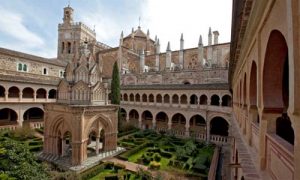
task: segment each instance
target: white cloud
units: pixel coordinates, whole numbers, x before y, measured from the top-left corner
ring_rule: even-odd
[[[23,24],[21,15],[13,12],[8,11],[4,9],[0,9],[1,15],[0,22],[1,26],[0,27],[0,31],[19,41],[24,45],[25,45],[30,48],[39,47],[44,45],[44,43],[43,39],[39,37],[39,36],[32,32]]]

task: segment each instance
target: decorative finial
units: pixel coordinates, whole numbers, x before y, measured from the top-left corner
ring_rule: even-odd
[[[198,44],[199,46],[203,45],[202,38],[202,36],[200,35]]]
[[[94,27],[93,31],[95,32],[96,25],[94,25]]]
[[[168,51],[172,50],[170,48],[170,42],[168,40],[167,51]]]
[[[209,27],[209,35],[213,34],[211,32],[211,27]]]
[[[183,33],[181,33],[181,37],[180,40],[183,40]]]
[[[68,7],[70,7],[70,0],[68,0]]]

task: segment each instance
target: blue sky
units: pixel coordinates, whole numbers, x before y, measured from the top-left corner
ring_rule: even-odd
[[[168,40],[171,42],[171,49],[175,50],[179,48],[180,33],[184,33],[185,48],[196,47],[201,33],[204,40],[204,45],[207,45],[207,37],[208,29],[211,25],[212,29],[220,32],[219,42],[230,42],[231,14],[231,8],[232,0],[70,0],[71,4],[75,12],[75,21],[81,21],[92,28],[95,28],[97,35],[97,40],[105,43],[113,47],[118,45],[118,42],[121,31],[126,35],[130,33],[133,26],[136,29],[139,23],[138,19],[141,17],[141,26],[145,33],[149,28],[151,39],[157,35],[161,43],[161,51],[165,51]],[[0,3],[0,46],[5,48],[45,57],[56,57],[57,47],[57,25],[62,22],[63,8],[68,5],[68,0],[7,0]]]

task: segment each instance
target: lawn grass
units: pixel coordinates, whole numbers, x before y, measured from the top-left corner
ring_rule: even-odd
[[[139,158],[141,158],[144,153],[145,153],[148,148],[145,148],[141,150],[134,154],[130,156],[129,155],[128,161],[136,163],[137,162]]]

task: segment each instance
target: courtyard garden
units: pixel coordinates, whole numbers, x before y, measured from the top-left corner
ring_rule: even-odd
[[[166,172],[173,173],[183,175],[189,177],[198,177],[199,179],[203,178],[203,179],[207,178],[211,160],[214,152],[214,146],[203,142],[198,142],[192,139],[180,139],[173,136],[162,134],[147,130],[148,131],[139,131],[129,136],[118,141],[119,146],[125,147],[127,151],[119,156],[120,159],[135,163],[141,164],[146,166],[153,170],[168,171]]]

